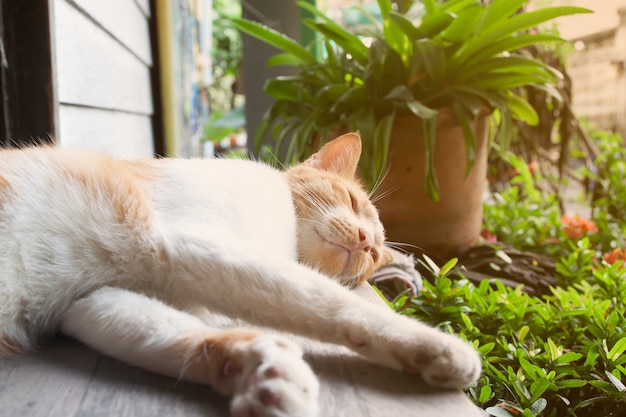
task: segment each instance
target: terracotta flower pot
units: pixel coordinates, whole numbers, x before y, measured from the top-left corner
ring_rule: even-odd
[[[392,135],[389,154],[389,170],[377,193],[391,192],[376,203],[381,213],[381,219],[387,231],[388,240],[412,244],[432,255],[447,257],[457,248],[475,243],[479,237],[482,221],[482,198],[486,182],[487,154],[487,118],[483,117],[474,122],[473,127],[477,142],[475,164],[466,177],[466,147],[462,130],[450,109],[443,109],[440,113],[437,123],[436,140],[434,156],[434,167],[440,188],[440,202],[432,202],[424,192],[425,176],[425,144],[422,132],[421,120],[412,116],[401,117],[396,121]]]

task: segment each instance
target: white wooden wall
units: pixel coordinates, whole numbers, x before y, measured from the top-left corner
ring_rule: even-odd
[[[148,19],[150,12],[148,0],[54,0],[54,22],[55,34],[54,45],[56,60],[59,138],[61,145],[85,147],[104,151],[122,158],[149,157],[154,155],[152,120],[153,106],[150,77],[150,68],[152,64]]]

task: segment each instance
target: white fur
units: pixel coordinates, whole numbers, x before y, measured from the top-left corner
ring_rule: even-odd
[[[296,219],[288,185],[282,173],[258,163],[232,160],[154,160],[158,177],[141,183],[150,200],[153,222],[144,229],[118,223],[114,206],[99,192],[88,196],[60,173],[60,168],[77,158],[90,160],[94,156],[51,150],[0,153],[0,177],[11,185],[8,192],[0,193],[0,346],[3,338],[29,346],[42,335],[54,333],[59,329],[110,355],[164,374],[200,379],[177,346],[191,334],[210,335],[216,325],[189,314],[204,308],[230,317],[347,346],[379,364],[420,373],[432,384],[450,387],[466,387],[480,375],[480,362],[474,350],[462,341],[380,307],[371,305],[319,272],[296,262]],[[317,384],[298,350],[286,355],[274,342],[241,345],[247,362],[262,356],[262,362],[289,370],[274,389],[283,399],[282,406],[255,405],[255,384],[241,388],[241,382],[235,383],[233,414],[252,407],[259,416],[314,415]],[[307,396],[293,390],[292,384],[304,386]],[[246,365],[245,376],[259,371]]]

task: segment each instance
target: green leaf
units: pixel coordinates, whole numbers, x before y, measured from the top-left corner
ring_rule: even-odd
[[[550,355],[552,361],[555,361],[560,355],[559,349],[558,348],[551,338],[547,338],[547,342],[548,348]]]
[[[491,352],[495,347],[495,343],[494,342],[490,342],[490,343],[485,344],[478,347],[478,351],[480,355],[484,357],[485,356]]]
[[[388,161],[389,147],[393,127],[395,119],[395,113],[391,113],[380,120],[376,128],[374,139],[374,150],[373,159],[376,178],[381,173],[386,171],[386,165]]]
[[[520,365],[522,368],[531,379],[535,379],[538,375],[536,366],[531,364],[529,361],[523,358],[520,358],[519,361]]]
[[[605,371],[605,373],[609,379],[610,381],[617,390],[618,392],[622,392],[626,391],[626,386],[615,376],[611,373],[607,371]]]
[[[554,362],[557,364],[564,364],[576,361],[583,357],[584,356],[580,353],[576,352],[567,352],[558,357],[556,361]]]
[[[345,52],[349,54],[358,62],[364,65],[367,63],[369,53],[368,49],[356,35],[350,33],[334,22],[318,22],[308,19],[304,19],[303,23],[320,33],[340,46]]]
[[[445,276],[455,267],[458,262],[458,258],[452,258],[441,267],[440,274],[441,276]]]
[[[294,55],[290,53],[280,53],[282,54],[277,54],[269,58],[266,62],[266,66],[269,67],[279,66],[282,65],[297,66],[303,63],[299,58]]]
[[[424,105],[418,100],[416,100],[405,103],[408,109],[415,115],[423,119],[428,119],[433,118],[437,115],[437,111],[428,107]]]
[[[377,0],[379,8],[380,8],[381,14],[384,19],[388,17],[389,13],[393,10],[393,6],[391,0]]]
[[[548,388],[551,382],[547,378],[543,377],[531,383],[530,389],[531,397],[530,401],[533,402],[537,400]]]
[[[416,40],[421,37],[421,33],[413,24],[413,23],[404,16],[395,12],[389,13],[389,18],[408,38],[412,42]]]
[[[486,11],[484,20],[482,23],[481,30],[484,30],[510,17],[522,8],[529,0],[511,0],[509,1],[495,1],[490,3]]]
[[[504,74],[491,74],[480,79],[476,79],[468,83],[468,85],[479,89],[492,90],[505,90],[537,83],[554,82],[551,77],[541,74],[508,73]]]
[[[478,29],[480,21],[482,20],[486,9],[479,4],[475,4],[461,11],[442,34],[443,38],[448,41],[457,43],[464,42],[471,37]]]
[[[303,64],[310,65],[317,63],[315,56],[308,51],[294,40],[262,24],[242,19],[237,18],[233,20],[234,26],[241,31],[254,37],[287,53],[291,54]]]
[[[426,175],[425,190],[426,194],[432,201],[437,202],[440,200],[440,192],[438,182],[435,174],[434,167],[435,134],[436,126],[436,117],[432,117],[423,119],[423,132],[426,146],[425,147],[425,159],[426,157],[425,166]]]
[[[476,141],[472,125],[473,119],[472,115],[464,107],[462,101],[457,101],[452,104],[456,118],[460,123],[465,144],[466,158],[465,176],[469,175],[475,161]]]
[[[531,126],[536,126],[539,122],[539,117],[537,113],[534,108],[530,105],[526,99],[511,92],[509,92],[506,96],[511,110],[514,115],[520,120]]]
[[[591,10],[578,7],[568,6],[563,6],[559,7],[549,7],[519,14],[491,26],[486,30],[474,41],[470,41],[464,51],[464,53],[470,56],[479,51],[490,44],[503,38],[508,37],[520,31],[534,27],[540,24],[558,17],[574,14],[585,13],[591,13]]]
[[[626,337],[623,337],[617,341],[613,346],[607,355],[609,360],[614,361],[618,359],[626,350]]]
[[[429,77],[435,85],[441,85],[446,74],[447,61],[441,46],[430,39],[419,39],[414,44],[414,59],[420,60],[423,64]]]
[[[432,272],[436,275],[439,275],[440,271],[440,269],[436,263],[429,257],[425,254],[422,255],[422,256],[427,265],[431,272]]]
[[[488,401],[491,397],[492,393],[492,389],[489,385],[485,385],[481,388],[480,392],[479,397],[478,399],[479,403],[484,403]]]
[[[555,382],[555,384],[559,389],[574,388],[578,388],[582,387],[586,385],[586,383],[584,380],[576,379],[565,379],[567,380],[562,380]]]
[[[527,334],[528,334],[530,329],[529,326],[525,325],[521,327],[518,332],[518,339],[520,342],[524,342]]]
[[[417,28],[417,33],[418,35],[416,39],[423,38],[431,38],[442,32],[454,21],[455,15],[450,12],[445,12],[434,15],[429,15],[425,16],[421,23]]]
[[[462,48],[452,56],[449,66],[452,68],[457,68],[455,75],[459,75],[463,73],[466,68],[470,68],[473,63],[480,63],[503,52],[515,51],[521,48],[540,43],[560,41],[558,42],[564,42],[565,40],[557,36],[544,34],[526,34],[495,41],[476,52],[472,54],[466,54]]]

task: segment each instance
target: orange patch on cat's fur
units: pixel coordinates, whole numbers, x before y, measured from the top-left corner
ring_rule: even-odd
[[[107,156],[101,155],[95,155],[88,158],[73,154],[65,169],[66,174],[85,188],[87,192],[97,198],[103,198],[110,204],[115,211],[117,220],[120,224],[125,224],[140,228],[150,228],[153,221],[153,214],[151,201],[145,189],[146,182],[156,179],[156,173],[153,165],[146,161],[117,161]]]
[[[23,346],[13,339],[7,336],[0,336],[0,357],[14,355],[22,353],[26,350]]]
[[[2,210],[3,209],[6,202],[11,193],[11,185],[4,177],[0,175],[0,210]]]
[[[247,344],[263,334],[255,330],[241,329],[229,329],[217,331],[197,331],[189,334],[179,342],[175,349],[183,354],[186,359],[184,373],[185,378],[198,382],[209,383],[222,394],[231,395],[235,388],[235,381],[233,377],[242,370],[244,353],[241,349],[241,344]]]

